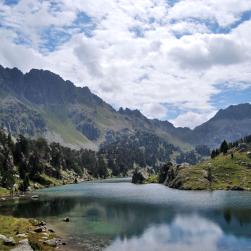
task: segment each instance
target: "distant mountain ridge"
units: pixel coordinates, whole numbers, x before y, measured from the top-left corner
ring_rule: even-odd
[[[0,66],[0,124],[9,130],[13,135],[21,134],[34,138],[42,136],[51,142],[55,141],[74,148],[83,148],[98,149],[100,145],[108,144],[114,142],[116,134],[116,141],[122,135],[129,134],[127,135],[135,134],[139,131],[152,134],[171,144],[184,150],[189,149],[197,145],[207,145],[211,147],[217,146],[225,139],[231,141],[241,138],[251,133],[251,104],[243,104],[230,107],[224,110],[220,110],[212,119],[192,130],[188,128],[176,128],[170,122],[147,118],[139,110],[122,109],[116,110],[90,91],[88,87],[77,87],[70,81],[65,81],[58,75],[46,70],[39,70],[33,69],[29,72],[24,74],[16,68],[11,69]]]

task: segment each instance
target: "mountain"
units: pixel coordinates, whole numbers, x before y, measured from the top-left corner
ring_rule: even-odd
[[[131,134],[141,131],[156,135],[164,140],[182,148],[190,146],[170,133],[168,127],[174,127],[168,122],[162,122],[148,119],[137,110],[123,109],[121,108],[118,112],[93,93],[86,87],[81,88],[75,86],[71,81],[65,81],[59,76],[49,71],[32,69],[29,73],[24,74],[16,68],[11,69],[0,67],[0,121],[1,125],[14,135],[21,134],[25,136],[36,138],[41,136],[46,138],[50,142],[55,141],[67,146],[74,148],[80,148],[82,147],[97,150],[101,144],[114,142],[120,135]]]
[[[121,108],[117,111],[111,106],[90,91],[88,87],[76,87],[72,82],[63,80],[60,76],[46,70],[41,70],[33,69],[29,72],[24,74],[16,68],[11,69],[0,66],[0,125],[8,130],[15,136],[21,134],[25,136],[33,138],[44,137],[50,142],[57,142],[75,149],[86,148],[97,150],[102,147],[122,141],[134,139],[137,146],[138,136],[147,135],[155,135],[158,139],[156,142],[166,141],[166,144],[170,144],[179,151],[190,151],[197,145],[207,145],[212,148],[219,145],[224,140],[233,141],[251,133],[251,104],[243,104],[230,107],[224,110],[220,110],[212,119],[192,130],[188,128],[176,128],[170,122],[147,118],[140,111]],[[139,147],[146,147],[146,144]]]
[[[218,146],[224,139],[231,142],[248,135],[251,133],[251,106],[248,102],[247,104],[232,105],[227,108],[223,110],[223,109],[219,110],[215,116],[205,123],[197,127],[182,138],[185,141],[191,144],[196,145],[204,144],[212,148]]]

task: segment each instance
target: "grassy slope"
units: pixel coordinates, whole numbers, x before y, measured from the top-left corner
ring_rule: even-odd
[[[47,111],[43,113],[44,117],[50,130],[60,135],[65,143],[72,144],[81,145],[89,142],[89,140],[75,128],[71,121],[65,116],[61,114],[53,113],[49,111]],[[61,109],[64,110],[64,108]]]
[[[204,189],[221,190],[233,189],[239,187],[245,190],[251,190],[251,168],[248,168],[247,164],[251,163],[251,159],[246,156],[248,155],[244,152],[241,153],[236,151],[234,154],[234,158],[232,160],[230,154],[225,155],[221,155],[213,159],[208,160],[191,167],[182,168],[179,172],[177,179],[182,181],[181,189],[204,190]],[[207,176],[207,171],[210,166],[212,173],[213,179],[211,185],[206,178]]]
[[[36,250],[46,251],[50,251],[55,250],[55,249],[43,244],[41,240],[44,234],[40,233],[33,233],[31,230],[35,228],[32,221],[27,219],[17,218],[16,218],[9,216],[0,216],[0,234],[4,234],[7,238],[12,237],[13,237],[17,243],[21,240],[27,238],[20,238],[16,237],[16,233],[27,234],[27,237],[31,246]],[[12,249],[14,247],[5,246],[0,240],[0,250],[3,251],[8,251]],[[47,233],[49,234],[49,239],[53,238],[56,235]]]

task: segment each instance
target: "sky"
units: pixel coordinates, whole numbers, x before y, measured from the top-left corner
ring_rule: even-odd
[[[121,107],[140,110],[147,117],[170,121],[176,126],[188,127],[193,128],[211,118],[218,110],[232,104],[251,102],[251,0],[94,0],[0,0],[0,64],[6,67],[17,67],[27,73],[31,68],[46,69],[52,71],[73,82],[78,86],[87,86],[97,95],[117,109]]]

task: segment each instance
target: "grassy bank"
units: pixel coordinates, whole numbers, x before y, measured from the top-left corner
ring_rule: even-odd
[[[24,219],[20,218],[16,218],[9,216],[0,216],[0,234],[5,236],[8,238],[12,237],[15,241],[17,245],[11,245],[9,246],[5,245],[3,241],[0,241],[0,250],[3,251],[7,251],[12,249],[19,244],[18,243],[18,242],[24,239],[28,239],[30,245],[34,250],[49,251],[55,250],[55,248],[43,243],[46,237],[46,240],[51,239],[55,237],[55,233],[51,233],[47,230],[42,231],[44,232],[36,233],[34,230],[38,227],[36,226],[37,222],[33,220]],[[20,233],[21,235],[23,237],[20,237]]]
[[[176,188],[188,190],[244,190],[251,191],[251,159],[248,157],[246,152],[239,152],[235,151],[233,157],[232,157],[230,153],[225,155],[221,154],[221,155],[213,159],[206,161],[200,163],[194,166],[181,168],[175,178],[170,185]],[[210,173],[211,179],[209,179],[209,171]]]

